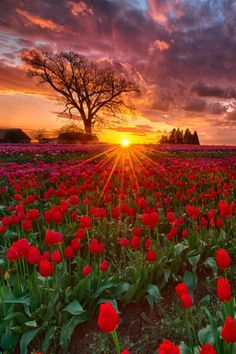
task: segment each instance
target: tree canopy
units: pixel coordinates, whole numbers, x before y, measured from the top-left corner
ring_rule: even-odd
[[[81,119],[86,133],[91,134],[93,129],[96,124],[101,124],[118,123],[121,119],[120,114],[123,107],[130,108],[125,101],[125,95],[134,92],[138,92],[138,88],[136,84],[119,75],[110,68],[101,68],[94,62],[85,57],[73,52],[61,52],[56,54],[45,52],[41,52],[35,49],[31,49],[22,53],[22,58],[28,67],[28,76],[37,78],[40,84],[48,84],[62,100],[65,106],[64,114],[67,114],[72,119]],[[77,114],[73,114],[74,110]]]
[[[177,129],[174,128],[169,134],[170,135],[163,135],[160,140],[159,143],[162,144],[191,144],[200,145],[200,144],[197,132],[195,130],[193,134],[192,135],[191,131],[187,128],[184,133],[183,130]]]

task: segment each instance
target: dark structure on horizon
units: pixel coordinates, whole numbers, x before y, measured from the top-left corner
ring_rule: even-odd
[[[81,132],[63,132],[58,135],[57,140],[58,143],[69,143],[73,144],[78,143],[87,143],[98,142],[98,139],[96,135],[88,134]]]
[[[23,143],[27,144],[31,142],[31,138],[24,132],[20,129],[15,129],[0,129],[0,143]]]
[[[191,131],[187,128],[184,133],[183,130],[177,129],[174,128],[169,134],[170,135],[163,135],[160,140],[159,143],[162,144],[189,144],[200,145],[200,143],[197,132],[195,130],[193,134],[192,135]]]

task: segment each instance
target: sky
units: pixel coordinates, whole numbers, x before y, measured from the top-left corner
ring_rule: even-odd
[[[136,110],[135,116],[116,127],[99,129],[97,133],[101,141],[116,142],[126,137],[133,142],[145,142],[156,143],[162,134],[174,128],[197,130],[201,144],[236,144],[236,0],[88,0],[84,1],[66,0],[0,0],[0,87],[0,127],[17,127],[29,132],[43,128],[49,131],[54,131],[66,123],[64,119],[58,118],[56,113],[62,110],[51,96],[47,86],[40,86],[26,75],[25,68],[21,60],[21,52],[30,48],[36,48],[42,51],[74,51],[97,60],[102,60],[126,71],[142,87],[143,97],[135,102]]]

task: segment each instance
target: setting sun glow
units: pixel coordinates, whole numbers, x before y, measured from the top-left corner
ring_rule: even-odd
[[[124,138],[121,142],[121,145],[124,147],[128,147],[130,144],[129,140],[125,139]]]

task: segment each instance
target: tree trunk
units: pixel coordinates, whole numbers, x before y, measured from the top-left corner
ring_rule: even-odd
[[[92,125],[90,121],[84,121],[84,128],[86,133],[91,135],[92,133]]]

